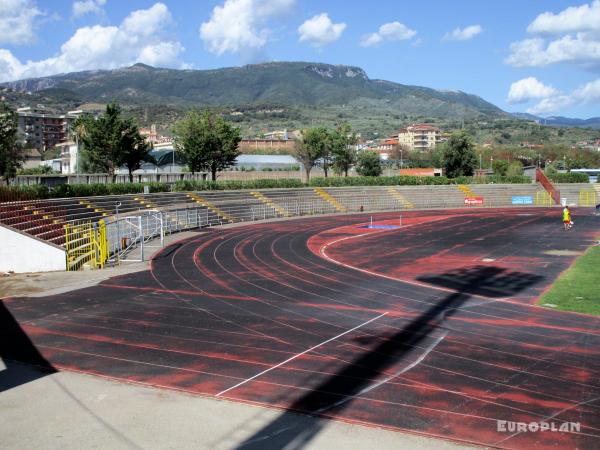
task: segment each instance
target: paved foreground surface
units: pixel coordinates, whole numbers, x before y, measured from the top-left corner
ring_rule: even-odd
[[[256,429],[237,427],[230,439],[242,448],[297,448],[317,442],[332,418],[490,446],[510,448],[598,448],[600,442],[600,334],[598,318],[532,307],[534,298],[591,243],[600,226],[596,217],[577,215],[577,228],[565,233],[561,230],[560,210],[517,210],[506,211],[418,212],[404,215],[402,228],[365,229],[362,216],[343,216],[272,223],[215,231],[172,245],[154,259],[151,270],[106,281],[96,287],[44,298],[4,300],[1,312],[0,353],[5,360],[23,361],[46,367],[80,371],[128,381],[279,408],[283,411]],[[579,432],[498,431],[498,421],[579,423]],[[375,222],[390,226],[399,223],[397,215],[375,215]],[[299,421],[293,411],[308,412],[318,418]],[[0,372],[9,381],[15,367]],[[14,388],[28,380],[15,377]]]
[[[202,397],[170,390],[159,389],[113,381],[97,377],[69,372],[60,372],[0,393],[0,434],[2,438],[2,449],[112,449],[161,448],[227,450],[238,447],[240,443],[277,418],[278,414],[276,410]],[[368,450],[426,449],[453,450],[465,447],[446,441],[432,440],[424,437],[333,421],[329,421],[318,436],[305,448],[315,450],[329,450],[333,448],[358,448]],[[303,415],[291,415],[287,426],[308,426],[319,419]],[[32,369],[21,367],[19,372],[22,377],[32,376]]]

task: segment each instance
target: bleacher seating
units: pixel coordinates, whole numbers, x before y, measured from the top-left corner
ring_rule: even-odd
[[[202,212],[202,223],[210,226],[234,222],[243,222],[269,218],[348,212],[436,208],[460,208],[465,206],[466,189],[461,189],[455,185],[437,186],[384,186],[253,190],[161,193],[120,195],[13,202],[0,204],[0,223],[58,245],[64,245],[64,225],[71,222],[84,221],[96,222],[101,219],[113,216],[118,212],[120,216],[136,214],[140,211],[194,208]],[[485,198],[482,207],[501,207],[512,206],[512,196],[534,196],[542,189],[538,184],[512,185],[470,185],[467,194]],[[580,189],[590,189],[590,185],[560,185],[561,195],[566,195],[570,202],[577,202]]]

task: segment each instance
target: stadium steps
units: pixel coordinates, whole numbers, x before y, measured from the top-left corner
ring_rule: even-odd
[[[477,197],[477,196],[470,187],[470,186],[462,184],[455,186],[463,193],[465,198],[470,198]]]
[[[272,208],[282,217],[290,217],[289,212],[278,204],[273,201],[260,192],[256,191],[253,191],[249,193],[266,205]]]
[[[293,190],[277,189],[260,190],[262,194],[280,205],[293,215],[298,216],[332,213],[337,211],[329,202],[325,201],[322,197],[315,193],[312,188],[302,188]]]
[[[105,217],[110,215],[110,213],[104,209],[100,207],[95,205],[87,199],[83,199],[78,202],[82,205],[86,207],[85,208],[89,209],[96,213],[99,213],[101,216]]]
[[[323,189],[321,188],[316,188],[315,187],[314,192],[318,195],[324,200],[333,206],[337,212],[346,212],[347,208],[331,195]]]
[[[580,204],[580,192],[589,192],[591,191],[596,192],[593,184],[589,183],[576,183],[568,184],[564,183],[562,184],[555,184],[556,188],[559,190],[561,198],[566,198],[569,205],[573,204],[577,204],[579,206],[593,206],[591,205]]]
[[[224,211],[211,202],[197,194],[193,193],[187,193],[188,197],[195,201],[198,204],[208,209],[218,216],[226,221],[231,223],[235,222],[235,218],[230,214]]]
[[[399,202],[403,208],[414,208],[414,204],[411,202],[395,188],[390,186],[387,190],[387,192]]]

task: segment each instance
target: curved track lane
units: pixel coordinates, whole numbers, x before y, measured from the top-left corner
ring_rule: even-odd
[[[282,408],[282,416],[245,442],[244,448],[272,446],[269,436],[302,445],[318,433],[321,422],[303,422],[290,427],[287,410],[480,444],[510,448],[598,448],[600,442],[600,334],[597,318],[533,307],[533,301],[589,242],[600,227],[595,217],[581,215],[573,232],[563,233],[553,210],[511,210],[429,211],[405,214],[400,229],[366,229],[364,216],[321,217],[209,231],[166,248],[153,261],[149,272],[115,278],[96,287],[43,299],[14,299],[3,302],[45,358],[55,367],[230,399]],[[571,433],[498,431],[498,421],[580,423],[582,429]],[[380,214],[374,217],[378,224],[398,224],[397,214]],[[13,359],[28,360],[13,349]]]

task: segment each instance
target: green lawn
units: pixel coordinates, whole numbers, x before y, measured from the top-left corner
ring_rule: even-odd
[[[540,299],[538,304],[542,306],[547,304],[556,305],[555,309],[578,312],[587,314],[600,315],[600,246],[595,246],[588,249],[575,263],[570,269],[566,271]]]

